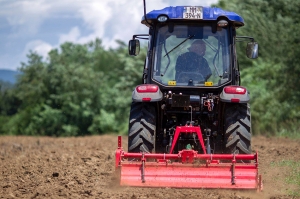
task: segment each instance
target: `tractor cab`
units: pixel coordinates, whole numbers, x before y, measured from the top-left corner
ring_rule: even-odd
[[[137,55],[139,51],[139,39],[149,39],[149,49],[143,77],[145,83],[152,83],[160,85],[161,88],[174,87],[219,87],[228,84],[235,85],[239,85],[239,79],[236,54],[235,48],[236,40],[247,39],[251,40],[247,46],[247,56],[250,58],[256,58],[258,54],[257,50],[258,46],[252,37],[236,37],[236,28],[244,25],[244,20],[238,15],[232,12],[224,11],[218,8],[212,8],[197,6],[178,6],[176,7],[168,7],[161,10],[155,10],[149,13],[142,18],[142,24],[149,26],[149,35],[134,35],[132,40],[129,43],[129,54],[133,55]]]
[[[172,24],[171,33],[168,25],[163,25],[159,27],[157,32],[155,54],[152,75],[152,79],[156,82],[165,86],[217,86],[228,81],[231,76],[230,61],[230,44],[228,28],[221,28],[217,31],[213,31],[212,25],[208,23],[204,24],[190,23],[188,24],[184,23],[180,23]],[[194,47],[198,43],[198,47]]]

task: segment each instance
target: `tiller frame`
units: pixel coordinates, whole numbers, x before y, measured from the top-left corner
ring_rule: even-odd
[[[206,154],[200,127],[188,126],[178,126],[175,131],[174,138],[170,152],[170,154],[142,153],[129,153],[124,151],[122,147],[122,137],[118,135],[118,148],[116,151],[115,169],[120,173],[120,185],[125,186],[154,187],[198,188],[216,188],[239,189],[255,189],[258,191],[262,191],[262,180],[261,175],[258,174],[258,153],[252,154]],[[197,133],[199,141],[203,149],[204,154],[198,154],[198,152],[194,150],[183,150],[178,152],[178,154],[172,154],[173,149],[180,133],[193,133],[191,132]],[[251,163],[244,163],[243,161],[248,161]]]

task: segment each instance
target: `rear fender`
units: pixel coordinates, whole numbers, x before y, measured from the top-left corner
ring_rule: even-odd
[[[235,85],[233,86],[228,86],[224,87],[222,92],[220,95],[220,99],[222,102],[239,103],[248,103],[250,99],[250,96],[248,91],[245,87],[239,86],[235,86]]]
[[[154,84],[141,84],[143,85],[138,85],[134,90],[132,94],[132,101],[135,102],[154,102],[161,101],[163,97],[163,95],[158,86]]]

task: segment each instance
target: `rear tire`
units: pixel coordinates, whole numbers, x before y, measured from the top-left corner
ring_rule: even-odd
[[[156,125],[156,113],[155,108],[152,103],[143,103],[133,102],[131,106],[130,116],[129,120],[128,143],[128,152],[141,152],[150,153],[152,152],[154,148]]]
[[[229,154],[250,154],[251,152],[251,122],[250,105],[248,104],[226,104],[225,115],[225,152]]]

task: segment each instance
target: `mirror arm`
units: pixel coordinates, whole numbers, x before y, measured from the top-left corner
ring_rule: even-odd
[[[236,40],[237,42],[241,42],[249,40],[252,42],[255,42],[254,38],[249,36],[236,36]]]
[[[149,34],[136,34],[138,35],[133,35],[132,40],[135,40],[136,38],[139,39],[149,40]]]

